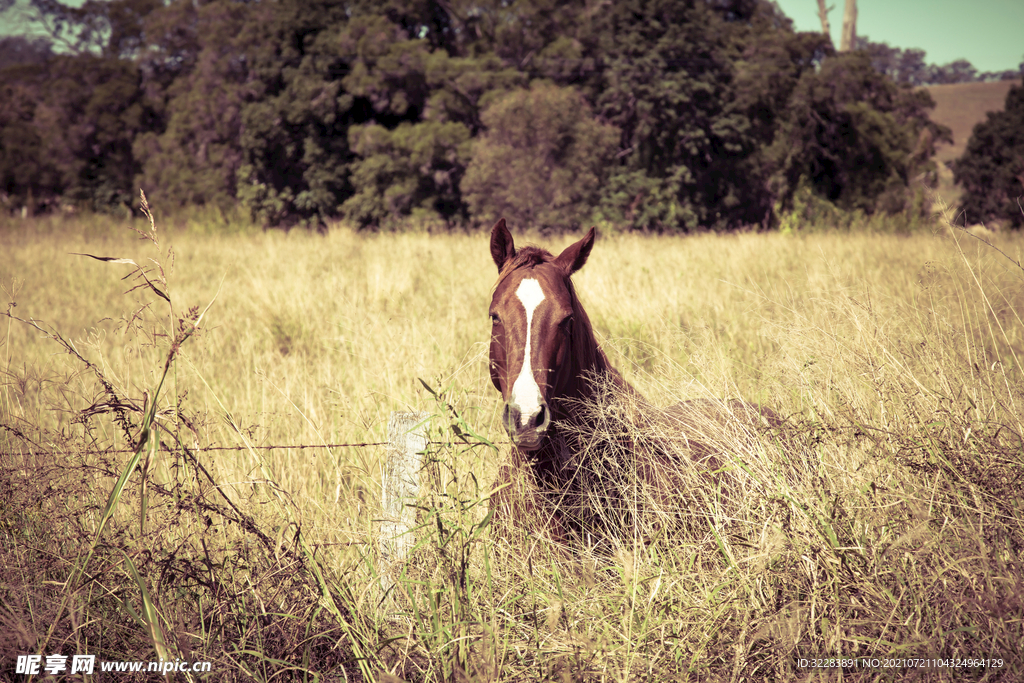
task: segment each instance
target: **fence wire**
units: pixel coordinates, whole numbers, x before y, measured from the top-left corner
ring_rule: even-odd
[[[229,446],[187,447],[190,452],[263,450],[329,448],[350,448],[388,446],[390,442],[362,442],[358,443],[316,444],[278,445],[246,446],[245,445]],[[116,454],[134,453],[135,449],[121,448],[123,449],[95,449],[75,452],[87,455]],[[489,445],[494,446],[507,445],[511,442],[477,442],[463,441],[459,445]],[[37,451],[23,451],[22,454],[35,456],[51,454],[59,449]],[[161,443],[158,450],[164,452],[172,452],[180,449]],[[442,441],[428,441],[428,445],[444,445],[452,442]]]

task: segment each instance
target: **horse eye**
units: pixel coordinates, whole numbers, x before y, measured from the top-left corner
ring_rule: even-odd
[[[490,316],[491,321],[493,325],[497,325],[501,323],[499,316],[497,314],[491,313]]]
[[[566,331],[571,330],[573,325],[574,320],[572,315],[565,317],[559,324]]]

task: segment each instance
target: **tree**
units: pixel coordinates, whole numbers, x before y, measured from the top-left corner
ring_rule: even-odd
[[[852,61],[836,61],[828,36],[799,32],[770,0],[623,0],[609,4],[577,0],[277,0],[271,3],[230,0],[88,0],[74,8],[58,0],[30,0],[39,27],[47,31],[61,57],[23,41],[0,43],[17,67],[0,80],[0,168],[6,193],[18,200],[63,197],[96,206],[117,204],[143,186],[152,200],[167,207],[197,203],[240,204],[265,225],[318,225],[342,215],[362,226],[378,226],[413,216],[452,225],[519,211],[523,220],[548,229],[598,217],[620,227],[670,231],[769,224],[775,206],[786,207],[798,185],[810,183],[821,196],[851,209],[893,205],[912,177],[924,170],[938,129],[924,124],[926,103]],[[903,83],[922,82],[923,53],[870,44],[870,64]],[[963,76],[971,71],[961,65],[949,72]]]
[[[132,63],[89,55],[55,57],[45,64],[8,69],[3,72],[4,98],[0,99],[0,170],[5,192],[28,204],[51,201],[63,195],[66,200],[97,209],[128,205],[133,195],[132,178],[138,169],[131,151],[133,137],[148,126],[151,113],[141,88],[139,71]]]
[[[160,0],[89,0],[78,6],[73,6],[57,0],[29,0],[28,21],[47,34],[49,40],[64,53],[101,55],[112,57],[132,58],[137,54],[143,43],[143,27],[146,16],[163,5]]]
[[[925,51],[918,49],[903,49],[889,46],[886,42],[878,43],[870,41],[867,37],[859,36],[857,40],[857,49],[868,53],[875,70],[888,76],[896,83],[918,86],[929,84],[936,68],[925,63]]]
[[[461,123],[424,121],[417,123],[404,122],[392,131],[374,123],[351,127],[349,131],[350,147],[360,158],[351,164],[351,182],[356,192],[341,206],[342,213],[358,225],[378,227],[413,214],[425,220],[459,221],[464,218],[464,209],[459,192],[459,182],[469,160],[469,129]]]
[[[954,164],[955,179],[964,189],[962,207],[968,222],[1005,221],[1017,228],[1024,227],[1024,213],[1021,208],[1024,195],[1024,85],[1015,85],[1008,91],[1004,111],[987,113],[987,119],[975,126],[964,153]]]
[[[601,88],[595,100],[597,116],[621,129],[620,150],[603,194],[603,215],[619,225],[656,230],[692,230],[699,227],[724,228],[763,223],[772,205],[759,149],[770,140],[789,93],[804,69],[813,68],[827,40],[819,34],[793,39],[792,25],[773,4],[759,1],[679,2],[672,0],[636,0],[615,4],[595,17],[604,63]]]
[[[16,68],[10,67],[0,71],[0,198],[8,209],[26,206],[35,211],[35,201],[41,196],[54,196],[63,189],[59,182],[59,175],[43,155],[43,141],[34,123],[39,94],[45,77],[37,66]]]
[[[52,55],[51,44],[43,38],[29,38],[25,36],[6,36],[0,39],[0,69],[23,64],[40,64],[44,62]]]
[[[978,80],[978,73],[975,67],[966,59],[959,59],[942,66],[930,66],[927,78],[928,84],[948,84],[973,82]]]
[[[193,33],[188,51],[170,50],[148,55],[149,73],[159,79],[164,75],[161,62],[188,61],[168,67],[174,75],[161,93],[166,99],[163,110],[164,123],[161,129],[143,132],[135,139],[133,151],[143,168],[135,181],[156,205],[167,207],[213,203],[226,208],[234,201],[243,154],[240,138],[242,131],[242,111],[251,95],[250,74],[243,48],[251,37],[250,29],[255,25],[250,8],[240,3],[217,1],[196,7],[190,2],[179,2],[160,11],[161,16],[153,17],[148,26],[164,28],[168,17],[174,19],[172,36],[180,37],[179,32]],[[164,39],[167,34],[153,31]]]
[[[856,27],[857,13],[856,0],[845,0],[844,13],[839,50],[841,52],[846,52],[855,49],[856,39]]]
[[[1019,79],[1024,71],[1020,69],[980,73],[967,59],[960,59],[942,66],[926,63],[924,51],[916,48],[904,49],[889,46],[886,42],[879,43],[874,42],[863,36],[858,36],[856,40],[857,49],[869,53],[875,70],[888,75],[894,82],[916,86]]]
[[[478,47],[494,52],[506,65],[516,68],[529,80],[544,79],[561,86],[572,86],[592,103],[600,87],[600,74],[605,62],[600,43],[600,31],[608,5],[577,0],[490,0],[478,14],[474,26],[484,38]]]
[[[614,154],[620,132],[612,126],[596,121],[583,97],[575,90],[537,81],[528,89],[516,89],[491,104],[481,115],[486,130],[473,144],[472,158],[461,184],[463,195],[475,220],[488,225],[503,216],[516,224],[543,229],[564,229],[576,227],[590,220],[598,201],[609,162]]]
[[[403,27],[384,16],[368,12],[349,16],[345,7],[325,1],[316,8],[297,0],[276,5],[273,16],[266,21],[269,34],[252,57],[260,92],[244,110],[242,144],[245,159],[239,177],[239,197],[255,216],[270,225],[301,223],[318,226],[339,213],[341,205],[352,196],[351,165],[356,158],[349,145],[349,127],[374,121],[389,129],[421,118],[430,89],[426,86],[425,63],[429,50],[424,39],[410,39]]]
[[[189,74],[195,66],[201,51],[206,47],[208,31],[202,6],[189,0],[175,0],[149,14],[144,20],[143,33],[146,39],[145,49],[140,51],[135,60],[143,74],[148,95],[163,106],[171,96],[169,89],[176,78]]]
[[[494,54],[486,54],[476,58],[450,57],[444,49],[421,55],[428,94],[418,121],[403,121],[392,129],[378,123],[355,124],[349,130],[349,144],[356,157],[350,164],[350,180],[354,193],[341,207],[341,213],[361,227],[378,226],[415,214],[422,219],[457,224],[466,221],[467,209],[459,187],[470,159],[470,138],[484,130],[480,108],[523,83],[523,73],[505,67]],[[346,81],[359,94],[373,79],[371,75],[384,76],[386,64],[379,62],[361,78],[361,86]]]
[[[414,214],[457,224],[465,219],[465,207],[458,187],[469,158],[468,138],[481,130],[480,106],[524,81],[521,72],[508,68],[490,52],[470,57],[450,56],[450,21],[439,16],[440,7],[392,4],[383,14],[371,10],[327,21],[305,11],[305,3],[298,3],[294,14],[276,22],[278,29],[282,47],[256,60],[265,92],[244,109],[242,144],[247,158],[240,171],[239,196],[258,217],[271,224],[299,221],[319,223],[340,213],[362,226],[377,226]]]
[[[750,122],[749,136],[752,140],[751,149],[742,166],[737,160],[737,171],[746,183],[737,186],[736,194],[743,191],[741,204],[748,222],[762,221],[762,225],[770,224],[775,198],[769,190],[769,180],[774,168],[773,159],[767,154],[778,132],[791,119],[790,102],[793,93],[805,73],[817,69],[825,59],[834,54],[830,37],[819,33],[795,33],[783,30],[759,31],[759,39],[747,42],[739,59],[734,62],[735,73],[731,87],[730,107]]]
[[[846,210],[859,209],[871,214],[877,209],[896,211],[903,210],[906,191],[913,176],[928,168],[935,141],[951,138],[949,130],[930,121],[926,112],[935,105],[927,92],[897,85],[873,68],[869,54],[858,51],[839,54],[825,60],[819,70],[804,72],[788,103],[788,113],[766,155],[774,167],[772,186],[782,207],[788,208],[796,189],[807,182],[817,195]]]
[[[834,7],[826,7],[826,0],[817,0],[818,4],[818,15],[822,25],[822,33],[826,36],[831,36],[831,30],[828,18],[828,12]]]
[[[521,71],[507,67],[494,53],[487,53],[474,57],[451,57],[444,51],[435,51],[429,55],[426,64],[426,76],[430,94],[426,102],[423,115],[424,120],[443,122],[457,122],[466,126],[474,136],[484,129],[480,114],[483,108],[512,89],[524,86],[527,82],[526,76]]]
[[[635,0],[613,4],[599,17],[605,65],[596,106],[597,115],[621,130],[619,162],[612,170],[602,208],[610,220],[633,227],[688,230],[720,221],[720,198],[730,195],[728,185],[739,178],[724,169],[715,169],[716,163],[749,150],[744,134],[747,122],[726,112],[732,70],[728,27],[705,3],[668,0]]]

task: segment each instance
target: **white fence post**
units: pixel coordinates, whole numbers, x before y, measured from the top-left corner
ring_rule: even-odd
[[[380,570],[381,577],[390,577],[392,565],[404,562],[415,543],[415,539],[411,531],[416,525],[416,508],[408,504],[420,495],[420,474],[423,464],[423,454],[427,446],[426,421],[431,413],[421,412],[392,412],[388,425],[388,452],[382,479],[382,504],[383,518],[379,526]]]

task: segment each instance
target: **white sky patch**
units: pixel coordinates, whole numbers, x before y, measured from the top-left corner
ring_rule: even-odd
[[[526,340],[523,364],[519,375],[512,387],[511,402],[519,407],[521,424],[525,425],[530,419],[538,413],[541,403],[541,396],[540,389],[535,380],[532,370],[531,357],[532,335],[532,319],[534,311],[545,298],[544,294],[537,280],[530,278],[522,280],[516,291],[517,296],[524,306],[526,313]]]

